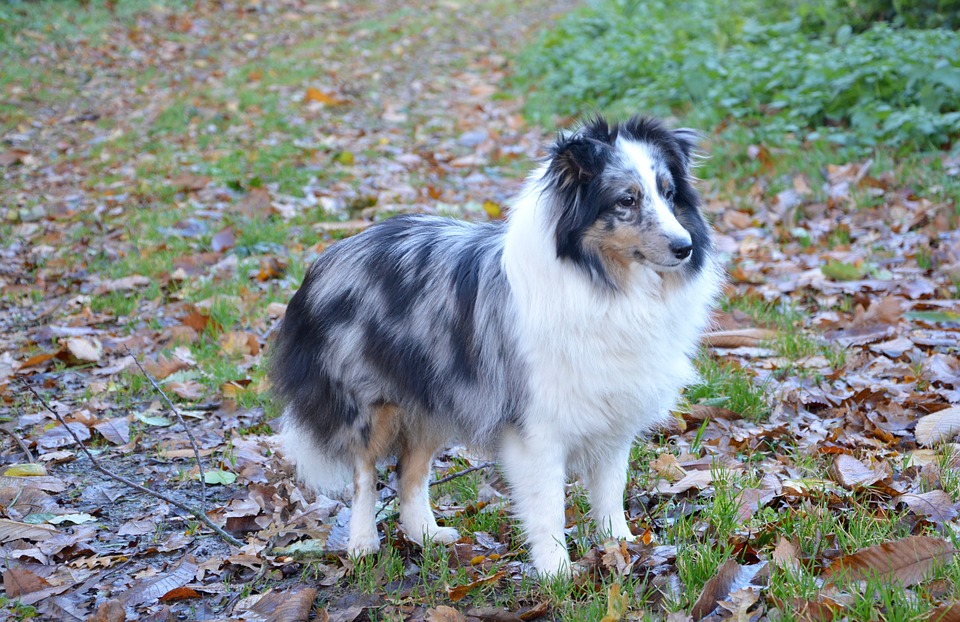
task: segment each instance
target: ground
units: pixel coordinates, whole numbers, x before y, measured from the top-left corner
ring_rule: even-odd
[[[484,458],[456,448],[438,458],[434,501],[439,515],[465,535],[456,545],[419,550],[397,530],[389,464],[383,471],[382,554],[358,562],[343,555],[345,506],[301,489],[276,445],[263,362],[279,317],[310,261],[329,244],[395,212],[442,213],[475,220],[498,219],[552,134],[521,115],[523,95],[510,87],[515,53],[566,4],[443,1],[417,7],[385,0],[312,3],[291,0],[247,3],[12,3],[0,8],[4,70],[0,76],[0,409],[5,434],[0,440],[0,532],[5,559],[3,615],[16,619],[275,619],[621,619],[693,617],[907,619],[958,614],[960,566],[952,551],[960,490],[956,437],[960,424],[957,180],[960,158],[943,154],[903,164],[893,157],[817,166],[759,145],[726,145],[707,134],[703,148],[719,160],[700,184],[731,281],[698,364],[705,381],[687,391],[674,425],[635,445],[626,500],[637,544],[606,542],[590,533],[581,488],[570,484],[569,525],[581,573],[575,580],[538,584],[530,578],[503,484]],[[162,496],[138,492],[98,471],[91,461]],[[221,536],[177,504],[191,507],[227,532]],[[939,191],[920,183],[922,171],[937,170]],[[207,484],[201,492],[195,449]]]

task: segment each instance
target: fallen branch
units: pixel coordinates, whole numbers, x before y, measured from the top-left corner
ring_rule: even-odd
[[[430,482],[429,486],[434,486],[442,484],[476,471],[489,468],[496,465],[496,463],[492,461],[485,462],[448,475],[436,480]]]
[[[237,547],[242,547],[244,543],[226,532],[212,521],[204,512],[186,505],[110,471],[103,467],[84,445],[60,414],[47,403],[43,398],[26,380],[21,378],[22,383],[44,407],[48,411],[60,422],[77,444],[81,450],[88,458],[96,469],[108,477],[138,491],[163,501],[195,517],[209,527],[225,541]]]
[[[201,493],[201,512],[206,513],[206,502],[205,475],[199,449],[190,427],[186,423],[182,416],[169,398],[161,388],[153,377],[148,373],[134,354],[125,344],[124,347],[128,354],[134,361],[136,365],[148,380],[154,388],[162,397],[185,430],[193,450],[198,468]]]

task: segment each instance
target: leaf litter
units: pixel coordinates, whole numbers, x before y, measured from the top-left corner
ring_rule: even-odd
[[[34,51],[41,70],[64,74],[60,99],[3,124],[4,219],[11,233],[0,250],[4,294],[0,322],[0,397],[7,412],[1,456],[6,466],[41,459],[47,470],[0,476],[5,591],[51,618],[100,619],[244,616],[248,619],[359,619],[364,613],[416,619],[529,619],[556,614],[563,606],[536,590],[492,608],[486,596],[521,585],[527,571],[497,474],[487,468],[473,473],[469,501],[448,484],[438,488],[438,514],[474,526],[445,554],[457,580],[438,591],[446,603],[430,607],[414,596],[441,573],[395,527],[391,494],[384,489],[381,527],[403,566],[399,577],[372,571],[374,595],[362,595],[353,582],[363,573],[342,551],[348,508],[298,486],[265,418],[264,347],[303,266],[333,240],[368,227],[372,219],[403,212],[446,213],[472,219],[501,218],[530,161],[540,155],[547,134],[523,122],[515,100],[496,97],[509,64],[503,44],[556,7],[530,2],[523,19],[495,17],[459,2],[440,3],[430,29],[390,2],[308,4],[287,0],[236,9],[150,7],[107,24],[99,36],[75,34],[67,46],[44,34],[17,39]],[[597,589],[606,620],[637,619],[636,601],[668,620],[665,595],[675,594],[691,617],[757,620],[788,609],[804,619],[827,619],[848,609],[862,582],[879,578],[929,602],[931,619],[953,619],[960,593],[930,587],[955,557],[950,538],[957,528],[960,305],[957,289],[960,243],[950,205],[932,203],[889,175],[871,176],[871,161],[829,167],[821,181],[797,175],[787,191],[761,174],[747,193],[731,197],[721,180],[705,180],[704,194],[730,268],[730,300],[704,343],[710,358],[748,376],[770,411],[746,418],[726,395],[691,402],[631,479],[626,500],[638,542],[620,544],[595,538],[579,559],[578,590]],[[196,503],[198,471],[184,431],[148,389],[126,391],[136,374],[128,347],[186,412],[206,464],[209,517],[246,543],[232,549],[169,504],[131,491],[94,473],[66,429],[23,395],[20,378],[44,392],[78,437],[111,468],[181,501]],[[783,522],[815,513],[863,513],[878,523],[896,518],[896,530],[854,545],[826,532],[802,541]],[[773,591],[772,572],[811,576],[817,591],[788,597]],[[690,545],[726,554],[699,579],[683,573]],[[444,475],[482,462],[455,449],[437,460]],[[297,73],[281,80],[273,53],[289,49]],[[280,221],[287,227],[277,240],[256,239],[248,231]],[[38,86],[5,86],[7,99],[31,102]],[[98,64],[90,84],[70,80],[70,67]],[[727,498],[734,526],[720,529],[712,512]],[[270,163],[255,154],[279,143],[292,148]],[[669,535],[677,524],[690,524],[693,541]],[[384,34],[368,26],[377,15],[393,22]],[[867,207],[855,205],[858,191],[874,198]],[[172,117],[188,119],[183,128],[164,128]],[[228,586],[251,585],[243,599]],[[572,511],[570,530],[584,520]],[[212,372],[217,358],[232,365]]]

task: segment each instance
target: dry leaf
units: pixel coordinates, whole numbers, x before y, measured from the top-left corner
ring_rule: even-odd
[[[910,493],[903,494],[896,499],[897,502],[906,504],[912,512],[934,523],[941,524],[953,520],[957,515],[957,508],[949,494],[942,490],[933,490],[925,493],[916,494]]]
[[[857,459],[845,454],[838,454],[834,460],[831,471],[835,481],[848,489],[853,490],[869,486],[884,478],[886,474],[869,468]]]
[[[691,614],[695,621],[702,619],[714,611],[718,606],[720,601],[726,599],[732,593],[748,586],[754,577],[766,563],[762,563],[749,566],[741,566],[733,559],[729,559],[717,569],[717,573],[705,584],[701,593],[691,610]]]
[[[194,579],[198,568],[197,564],[193,556],[188,554],[183,557],[180,561],[171,571],[160,576],[145,580],[118,595],[118,599],[127,607],[132,607],[158,599],[172,590],[185,585]]]
[[[925,622],[960,622],[960,602],[951,603],[942,605],[931,611]]]
[[[713,480],[713,475],[712,471],[707,470],[691,471],[676,483],[669,485],[665,485],[661,483],[656,484],[655,491],[661,494],[679,494],[687,491],[693,488],[701,489],[710,485]]]
[[[465,617],[459,611],[451,607],[444,605],[439,605],[438,607],[426,610],[425,620],[428,622],[465,622]]]
[[[627,610],[629,603],[629,596],[626,594],[621,594],[619,583],[614,583],[608,587],[607,592],[608,596],[607,611],[600,622],[619,622],[623,617]]]
[[[447,590],[449,598],[454,602],[461,600],[472,590],[479,587],[496,583],[506,575],[506,570],[501,570],[487,577],[482,577],[465,585],[450,587]]]
[[[730,619],[736,622],[751,622],[753,615],[749,610],[756,604],[759,598],[759,588],[746,587],[732,592],[729,596],[729,600],[723,600],[717,603],[719,607],[731,613]]]
[[[898,582],[904,587],[912,586],[924,580],[932,571],[936,563],[948,563],[956,552],[949,542],[928,536],[912,536],[901,540],[869,547],[833,561],[822,575],[828,579],[866,580],[876,578],[885,582]]]
[[[116,417],[102,422],[93,426],[99,433],[111,443],[117,445],[124,445],[130,441],[129,426],[130,417]]]
[[[43,578],[24,568],[12,568],[3,572],[3,585],[6,596],[10,598],[17,598],[22,595],[48,588],[52,585]]]
[[[756,347],[775,339],[777,336],[777,332],[773,330],[757,328],[707,332],[703,337],[704,343],[710,347],[723,348]]]
[[[788,570],[795,571],[800,569],[799,559],[798,555],[799,551],[799,547],[792,542],[781,536],[771,555],[772,562],[777,566]]]
[[[48,525],[34,525],[0,518],[0,542],[9,542],[13,540],[24,539],[28,540],[41,541],[47,540],[59,534],[57,529]]]
[[[82,337],[68,338],[65,343],[67,352],[71,360],[78,363],[98,362],[102,356],[103,352],[103,347],[100,341],[94,338]]]
[[[923,417],[916,423],[915,436],[918,443],[925,446],[932,446],[942,442],[952,440],[960,431],[960,406],[954,406]]]
[[[309,102],[316,102],[330,106],[336,106],[345,103],[345,101],[339,98],[334,94],[324,92],[314,87],[308,87],[305,94],[304,101]]]
[[[675,456],[666,452],[661,454],[654,460],[650,461],[649,465],[651,469],[664,479],[670,482],[675,482],[683,478],[687,473],[679,464]]]

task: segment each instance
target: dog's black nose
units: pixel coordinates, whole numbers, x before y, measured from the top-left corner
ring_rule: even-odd
[[[670,249],[678,260],[683,260],[690,256],[694,246],[689,242],[684,240],[685,241],[672,241],[669,246]]]

